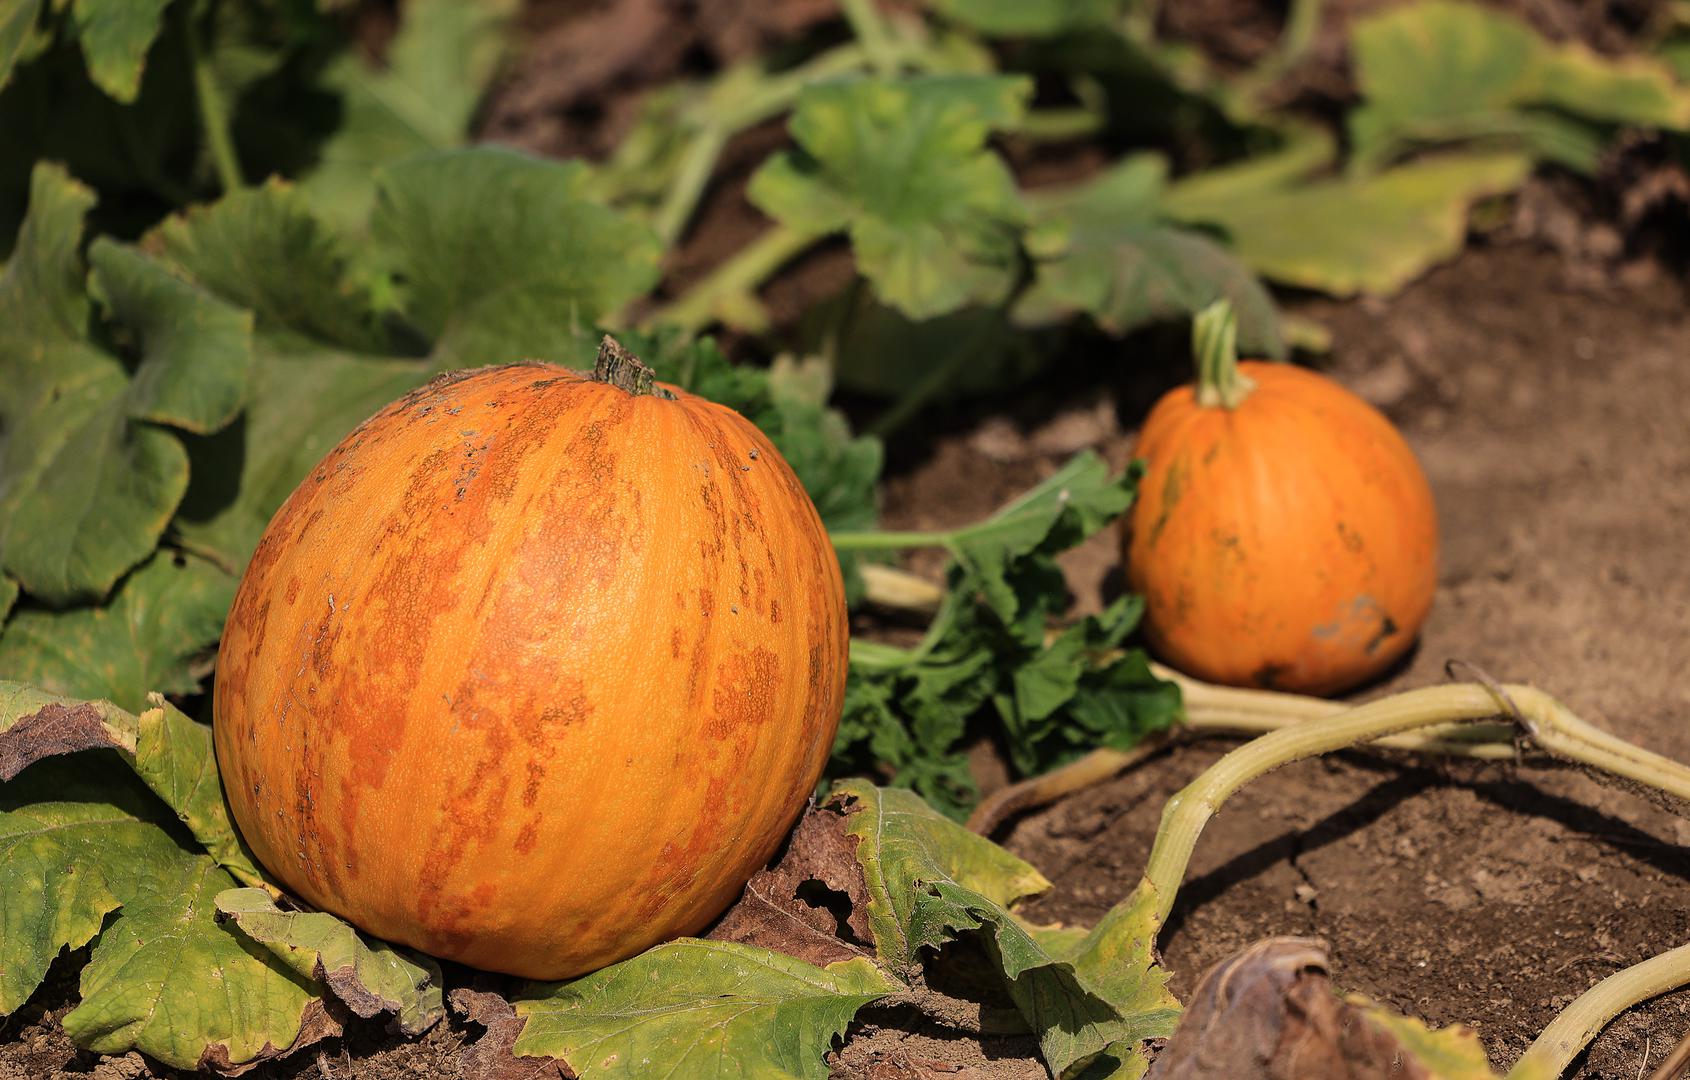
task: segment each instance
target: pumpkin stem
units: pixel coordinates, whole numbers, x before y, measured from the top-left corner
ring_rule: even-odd
[[[653,370],[607,334],[601,342],[592,376],[594,380],[612,385],[634,396],[655,394]]]
[[[1236,318],[1229,302],[1223,298],[1211,304],[1196,315],[1193,322],[1193,349],[1197,372],[1196,396],[1198,404],[1207,407],[1237,408],[1255,388],[1255,382],[1239,370],[1236,342],[1237,332]]]

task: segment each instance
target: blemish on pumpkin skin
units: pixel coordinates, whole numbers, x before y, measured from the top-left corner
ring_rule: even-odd
[[[1342,521],[1336,523],[1336,528],[1343,546],[1351,553],[1358,554],[1362,551],[1364,546],[1362,536]]]
[[[539,817],[535,816],[526,821],[514,842],[514,850],[519,854],[527,855],[531,853],[537,844]]]
[[[780,677],[778,657],[766,646],[756,646],[749,650],[734,653],[718,667],[712,702],[712,714],[705,724],[705,734],[714,739],[726,739],[744,731],[762,726],[774,717]]]
[[[1147,546],[1154,547],[1167,524],[1183,493],[1184,472],[1183,459],[1176,458],[1169,466],[1162,488],[1159,513],[1151,528],[1147,537]]]
[[[701,616],[708,617],[712,614],[714,598],[712,590],[701,588],[698,591],[698,599]]]
[[[677,625],[671,629],[670,644],[671,659],[680,659],[683,651],[684,634],[681,627]]]

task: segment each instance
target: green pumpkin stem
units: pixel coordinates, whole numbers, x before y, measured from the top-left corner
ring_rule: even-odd
[[[607,334],[601,342],[592,376],[594,380],[612,385],[634,396],[654,394],[654,371]]]
[[[1223,299],[1210,304],[1194,317],[1192,339],[1197,375],[1196,399],[1200,406],[1236,409],[1255,388],[1255,382],[1239,370],[1236,342],[1238,322],[1229,302]]]

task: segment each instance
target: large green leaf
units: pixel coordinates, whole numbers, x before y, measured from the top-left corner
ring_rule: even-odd
[[[1166,975],[1153,963],[1154,905],[1134,900],[1111,914],[1072,955],[1054,955],[1007,910],[1016,900],[1047,888],[1049,883],[1030,866],[933,810],[912,793],[849,780],[835,787],[835,797],[846,801],[848,834],[858,838],[857,854],[870,896],[868,918],[878,952],[893,967],[906,970],[918,962],[923,950],[938,949],[964,931],[983,930],[1012,999],[1039,1038],[1044,1060],[1056,1077],[1075,1076],[1091,1067],[1107,1068],[1108,1074],[1138,1075],[1149,1061],[1141,1042],[1171,1034],[1179,1006],[1165,988]]]
[[[345,51],[324,73],[323,86],[341,97],[341,120],[333,135],[320,148],[317,164],[302,178],[302,186],[322,217],[347,230],[362,226],[374,197],[373,171],[417,153],[454,148],[465,141],[476,107],[504,55],[510,23],[518,5],[514,0],[481,0],[472,4],[455,0],[411,0],[379,67],[354,50]]]
[[[902,988],[865,959],[857,958],[824,968],[749,945],[684,939],[655,947],[631,959],[575,981],[532,988],[514,1003],[527,1022],[514,1047],[516,1053],[563,1059],[581,1080],[645,1077],[659,1069],[664,1075],[712,1080],[822,1080],[829,1074],[823,1056],[862,1006]]]
[[[90,79],[112,98],[128,104],[136,99],[147,54],[160,31],[163,13],[170,0],[73,0],[72,22],[85,58]]]
[[[104,698],[135,712],[144,709],[149,691],[178,694],[195,692],[198,685],[194,663],[217,641],[236,586],[235,577],[202,559],[165,550],[157,553],[125,579],[108,603],[55,611],[32,608],[18,611],[0,632],[0,677],[33,683],[56,693],[79,698]]]
[[[1231,185],[1232,199],[1183,199],[1176,185],[1164,205],[1176,218],[1220,227],[1239,258],[1264,276],[1278,282],[1343,296],[1363,292],[1388,295],[1463,247],[1470,204],[1479,199],[1511,191],[1529,175],[1530,159],[1514,154],[1451,153],[1418,160],[1377,174],[1297,183],[1284,176],[1259,172],[1260,185],[1253,193],[1246,184]]]
[[[4,88],[9,80],[14,67],[23,54],[35,28],[42,5],[42,0],[0,0],[0,89]]]
[[[1000,76],[930,76],[903,80],[865,79],[815,84],[804,89],[789,127],[800,149],[773,158],[753,177],[748,194],[761,209],[795,229],[817,233],[847,231],[860,269],[887,303],[914,317],[936,316],[976,301],[1000,301],[1015,281],[1018,259],[1017,230],[1025,215],[1007,167],[985,144],[991,130],[1014,124],[1024,112],[1032,88],[1026,79]]]
[[[1159,202],[1167,167],[1158,155],[1133,156],[1081,186],[1034,200],[1034,232],[1029,244],[1036,261],[1035,281],[1017,300],[1012,314],[1019,324],[1037,326],[1063,321],[1079,312],[1089,313],[1109,333],[1122,334],[1154,321],[1192,315],[1218,298],[1229,299],[1238,313],[1243,346],[1271,356],[1283,355],[1284,348],[1272,299],[1254,275],[1213,238],[1197,231],[1170,225],[1162,218]]]
[[[257,313],[256,362],[248,409],[242,422],[194,446],[195,481],[175,526],[184,543],[236,569],[244,564],[273,512],[317,461],[357,423],[441,370],[533,358],[560,360],[580,357],[591,324],[655,283],[658,249],[649,232],[583,197],[580,167],[543,162],[508,151],[479,149],[424,156],[379,172],[369,257],[399,276],[401,312],[373,299],[381,286],[351,268],[340,239],[323,227],[297,190],[276,184],[230,197],[212,207],[167,222],[144,241],[192,279]],[[403,315],[409,331],[389,337],[379,330],[381,315]]]
[[[137,734],[133,768],[146,784],[173,811],[191,834],[224,869],[243,882],[258,883],[264,879],[230,819],[213,748],[211,727],[190,719],[156,693],[150,695],[151,707],[137,716]]]
[[[79,1046],[105,1054],[121,1054],[133,1049],[177,1068],[233,1065],[276,1055],[293,1046],[320,1005],[309,983],[261,948],[218,920],[214,898],[237,884],[211,857],[178,852],[143,862],[122,902],[121,914],[102,931],[80,980],[80,1004],[63,1018],[64,1030]],[[75,872],[75,862],[57,870]]]
[[[85,758],[75,763],[55,762],[34,766],[17,780],[0,787],[0,895],[7,897],[0,909],[0,1016],[14,1012],[35,991],[60,949],[82,947],[98,933],[106,916],[139,890],[141,880],[181,856],[177,842],[156,823],[166,819],[161,808],[123,767],[107,758]],[[16,698],[19,688],[0,688],[0,725],[15,720],[19,707],[4,702]]]
[[[400,1031],[408,1035],[421,1034],[445,1016],[440,966],[425,956],[404,952],[376,939],[366,941],[352,926],[327,913],[280,910],[269,893],[257,887],[226,891],[215,897],[218,911],[232,919],[247,936],[269,949],[277,958],[305,978],[326,985],[359,1017],[369,1018],[385,1012],[394,1014]]]
[[[1551,43],[1518,18],[1467,3],[1432,0],[1389,8],[1354,23],[1351,49],[1364,104],[1350,115],[1350,128],[1356,160],[1370,168],[1418,145],[1478,139],[1500,141],[1583,171],[1594,170],[1603,141],[1597,131],[1572,118],[1678,129],[1690,127],[1690,90],[1677,85],[1666,66],[1644,57],[1606,58],[1577,43]]]
[[[118,321],[112,332],[139,355],[132,381],[123,362],[99,345],[77,246],[91,195],[56,166],[41,165],[35,170],[29,217],[0,282],[0,375],[9,391],[0,401],[0,562],[27,592],[56,605],[103,597],[123,573],[150,554],[188,484],[188,457],[178,437],[158,424],[193,432],[211,431],[228,420],[241,400],[251,355],[249,318],[133,251],[101,239],[90,249],[94,288]]]

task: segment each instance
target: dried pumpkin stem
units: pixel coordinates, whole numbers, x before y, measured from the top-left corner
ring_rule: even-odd
[[[654,373],[652,369],[627,350],[610,336],[605,335],[601,342],[592,376],[594,380],[614,386],[634,396],[654,394]]]
[[[1201,406],[1236,409],[1255,388],[1255,382],[1239,370],[1236,344],[1237,332],[1236,318],[1229,301],[1219,300],[1208,306],[1195,317],[1193,323],[1193,349],[1197,372],[1196,400]]]

